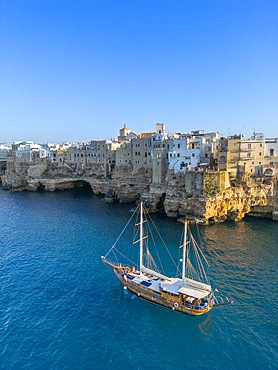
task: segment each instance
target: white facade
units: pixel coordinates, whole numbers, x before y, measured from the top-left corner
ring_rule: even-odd
[[[173,170],[175,172],[173,173],[181,172],[185,172],[192,169],[197,168],[200,163],[200,149],[178,149],[176,150],[168,151],[168,168]]]
[[[169,139],[166,141],[168,156],[167,154],[168,160],[168,168],[175,171],[173,173],[181,172],[185,172],[192,169],[197,168],[200,163],[200,157],[201,153],[200,149],[189,149],[190,139],[188,138],[183,139]]]
[[[278,138],[267,138],[265,140],[265,144],[264,148],[265,150],[265,154],[264,152],[265,157],[278,157]]]

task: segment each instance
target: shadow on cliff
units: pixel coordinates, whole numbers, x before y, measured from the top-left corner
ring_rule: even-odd
[[[165,214],[164,202],[166,197],[166,193],[163,193],[160,198],[158,202],[156,207],[157,211],[161,212]]]

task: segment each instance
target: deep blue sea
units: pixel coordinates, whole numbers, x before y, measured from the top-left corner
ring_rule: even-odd
[[[125,369],[278,369],[278,223],[268,220],[249,218],[236,223],[228,222],[216,225],[199,227],[204,253],[210,264],[210,281],[218,290],[234,299],[234,304],[215,308],[208,314],[198,317],[192,317],[155,306],[125,291],[109,267],[101,262],[100,256],[105,254],[115,241],[130,216],[133,204],[107,204],[100,197],[81,190],[50,193],[40,192],[23,192],[15,193],[0,189],[1,266],[0,309],[1,316],[0,335],[0,369]],[[165,232],[170,247],[174,252],[179,244],[182,227],[177,221],[155,213],[154,218],[159,228]]]

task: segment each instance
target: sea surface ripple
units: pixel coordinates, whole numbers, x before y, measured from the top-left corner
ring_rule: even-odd
[[[14,193],[0,189],[1,209],[0,215],[1,247],[0,275],[1,279],[0,294],[1,325],[0,330],[0,369],[11,369],[171,369],[278,369],[277,325],[278,266],[278,224],[273,221],[247,218],[237,223],[229,222],[211,226],[201,226],[192,232],[203,241],[202,249],[210,265],[210,282],[221,293],[234,299],[234,304],[213,309],[209,314],[198,317],[190,317],[152,305],[125,291],[115,278],[112,270],[101,262],[100,256],[106,253],[113,244],[130,216],[131,204],[106,204],[101,197],[82,191],[69,191],[52,193],[36,192]],[[160,214],[154,214],[154,218],[160,229],[165,232],[169,248],[175,253],[178,248],[182,226],[175,221]]]

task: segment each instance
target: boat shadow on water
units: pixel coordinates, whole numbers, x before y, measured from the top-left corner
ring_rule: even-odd
[[[139,297],[133,294],[125,287],[124,288],[120,295],[120,300],[122,304],[125,301],[131,303],[132,311],[134,316],[138,315],[141,316],[142,310],[146,311],[144,317],[149,319],[153,324],[158,327],[162,325],[164,326],[167,325],[169,329],[175,328],[181,332],[186,331],[189,336],[191,332],[196,334],[197,327],[201,336],[204,340],[208,340],[212,338],[214,334],[215,329],[215,325],[213,317],[210,313],[204,316],[195,316],[195,320],[192,321],[190,317],[186,315],[182,321],[179,319],[180,315],[176,316],[172,310],[165,310],[164,306],[158,305],[150,304],[151,302],[147,300],[143,300]],[[157,315],[157,310],[160,310],[161,315]],[[137,322],[137,319],[134,321]]]

